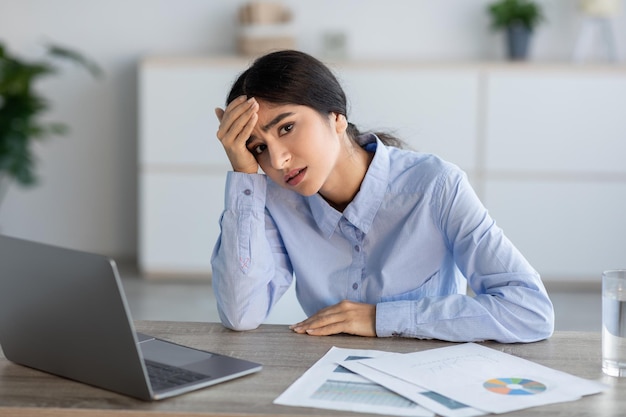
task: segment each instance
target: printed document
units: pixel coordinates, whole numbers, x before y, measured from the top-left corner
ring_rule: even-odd
[[[382,357],[391,353],[381,351],[344,349],[333,347],[319,360],[274,401],[275,404],[285,405],[371,413],[387,415],[400,416],[434,417],[434,413],[418,405],[414,402],[380,385],[354,373],[339,365],[338,362],[355,361],[361,359]]]
[[[392,354],[370,359],[358,360],[359,364],[367,366],[383,373],[446,397],[475,409],[491,413],[503,413],[541,405],[577,400],[583,396],[602,392],[608,388],[606,385],[549,368],[530,361],[473,343],[466,343],[453,346],[405,354]],[[405,395],[410,399],[425,406],[419,395]],[[373,381],[377,382],[381,379],[374,374],[369,374]]]
[[[473,417],[488,414],[487,412],[473,408],[437,393],[380,371],[365,365],[358,361],[343,361],[341,365],[364,377],[376,382],[394,392],[412,400],[424,407],[443,417]],[[397,353],[396,355],[403,356],[402,354]]]

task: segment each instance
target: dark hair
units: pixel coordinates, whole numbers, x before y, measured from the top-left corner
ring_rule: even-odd
[[[253,64],[236,79],[227,98],[227,105],[236,98],[243,95],[257,98],[277,104],[291,104],[308,106],[325,116],[332,112],[343,115],[347,118],[347,102],[345,94],[337,79],[328,67],[312,56],[302,52],[293,50],[282,50],[262,56],[255,60]],[[378,132],[374,133],[387,145],[399,147],[403,145],[402,141],[387,133]],[[348,123],[347,133],[356,142],[361,133],[353,123]]]

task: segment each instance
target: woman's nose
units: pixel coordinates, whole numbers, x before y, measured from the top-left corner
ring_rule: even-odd
[[[290,160],[291,156],[287,148],[279,145],[274,145],[270,150],[270,163],[274,169],[283,169],[288,161]]]

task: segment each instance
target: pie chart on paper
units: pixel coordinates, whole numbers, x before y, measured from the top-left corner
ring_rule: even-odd
[[[489,391],[499,394],[506,395],[534,395],[546,391],[546,386],[539,382],[522,378],[497,378],[486,381],[482,386]]]

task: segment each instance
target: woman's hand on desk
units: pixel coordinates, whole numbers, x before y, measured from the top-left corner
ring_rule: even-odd
[[[305,320],[289,327],[296,333],[323,336],[341,333],[353,334],[354,335],[376,337],[376,306],[371,304],[365,304],[344,300],[339,303],[321,310]]]

